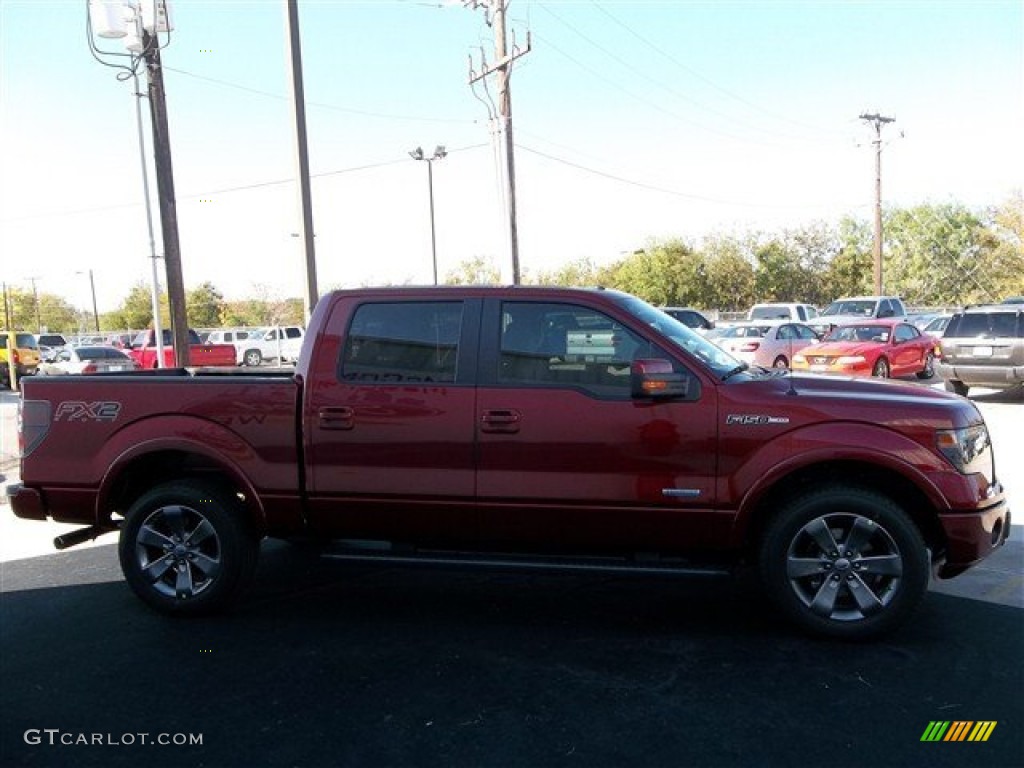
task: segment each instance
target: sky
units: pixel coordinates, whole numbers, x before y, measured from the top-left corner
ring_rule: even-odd
[[[1021,0],[809,2],[511,0],[508,29],[522,51],[511,76],[520,259],[525,274],[547,273],[582,257],[603,265],[661,239],[780,230],[851,215],[870,220],[875,195],[874,130],[859,116],[876,113],[895,119],[883,128],[882,191],[885,206],[955,202],[974,207],[998,205],[1024,185],[1024,4]],[[486,93],[468,84],[470,70],[494,61],[494,35],[483,10],[455,0],[299,1],[299,10],[318,285],[322,289],[433,281],[427,164],[410,159],[409,150],[444,145],[449,154],[433,164],[437,261],[441,278],[467,260],[482,258],[510,277]],[[90,53],[86,1],[0,0],[0,271],[8,285],[53,293],[86,310],[91,302],[87,273],[92,270],[100,312],[115,309],[132,286],[152,277],[133,86]],[[185,289],[210,281],[228,298],[302,296],[304,284],[284,0],[182,0],[172,3],[173,31],[162,52]],[[147,103],[142,104],[157,252],[162,255]],[[98,41],[105,62],[124,61],[119,41]]]

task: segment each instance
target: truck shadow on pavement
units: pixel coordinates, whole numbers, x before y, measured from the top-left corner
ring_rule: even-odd
[[[1019,765],[1024,746],[1021,664],[1024,623],[1019,609],[931,593],[910,625],[881,643],[855,644],[815,640],[796,633],[767,606],[758,592],[738,583],[358,567],[320,560],[299,547],[266,546],[255,589],[229,614],[198,619],[167,619],[144,608],[121,581],[113,546],[2,564],[0,692],[0,765],[338,765],[495,766],[598,765],[794,765],[826,760],[829,765]],[[997,720],[989,742],[967,744],[921,743],[923,731],[935,721]],[[120,739],[120,746],[28,744],[25,735],[34,728]],[[202,745],[124,745],[124,734],[202,734]]]

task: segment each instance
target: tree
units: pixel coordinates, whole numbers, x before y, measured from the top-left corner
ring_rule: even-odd
[[[598,284],[598,270],[589,258],[585,258],[567,264],[552,272],[540,272],[535,278],[529,277],[524,281],[539,285],[568,286],[592,286]]]
[[[36,293],[8,285],[6,299],[8,303],[0,317],[0,327],[7,329],[6,320],[8,307],[11,314],[12,330],[34,332],[46,331],[64,333],[72,333],[77,331],[79,326],[78,310],[62,297],[48,293]],[[91,312],[88,327],[92,327]]]
[[[601,271],[598,277],[600,283],[635,295],[657,306],[692,305],[704,308],[707,294],[704,258],[685,242],[677,239],[659,243],[655,242]]]
[[[844,296],[866,295],[872,293],[873,275],[873,229],[869,223],[845,216],[840,222],[838,234],[838,252],[829,260],[824,277],[824,294],[820,301],[822,305]]]
[[[188,292],[186,297],[187,319],[191,328],[214,328],[220,326],[224,300],[222,295],[211,282],[205,282]]]
[[[923,306],[955,305],[996,299],[990,275],[993,270],[993,251],[983,235],[984,227],[978,215],[959,204],[937,205],[924,205],[887,212],[885,227],[884,271],[886,291],[902,295],[908,304]]]
[[[501,280],[500,270],[487,259],[481,256],[477,256],[470,260],[462,262],[453,270],[448,272],[444,280],[445,284],[452,285],[475,285],[500,284]]]
[[[1019,189],[999,206],[993,208],[985,213],[986,228],[982,236],[985,248],[991,253],[991,272],[992,290],[999,297],[1024,295],[1024,197]]]
[[[135,330],[153,327],[153,318],[151,294],[151,288],[142,280],[132,286],[127,297],[123,300],[118,309],[104,316],[105,320],[110,322],[109,327],[116,329]],[[161,328],[170,328],[170,315],[168,302],[166,294],[161,293],[160,298]]]
[[[705,240],[701,247],[706,268],[707,291],[700,304],[706,307],[710,307],[725,311],[736,311],[748,308],[756,301],[755,286],[756,282],[754,269],[742,243],[734,238],[722,237],[712,237]]]

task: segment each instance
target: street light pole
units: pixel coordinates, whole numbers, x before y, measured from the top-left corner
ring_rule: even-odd
[[[444,158],[447,154],[445,146],[437,145],[432,157],[426,157],[420,146],[408,153],[414,160],[427,162],[428,171],[428,181],[431,239],[433,274],[434,285],[439,285],[436,243],[436,235],[432,168],[433,162]]]

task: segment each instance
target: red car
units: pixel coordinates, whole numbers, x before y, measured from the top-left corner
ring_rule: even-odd
[[[885,378],[915,375],[920,379],[928,379],[934,375],[934,362],[939,341],[910,323],[898,320],[886,319],[838,326],[820,343],[809,346],[793,357],[792,370]]]

